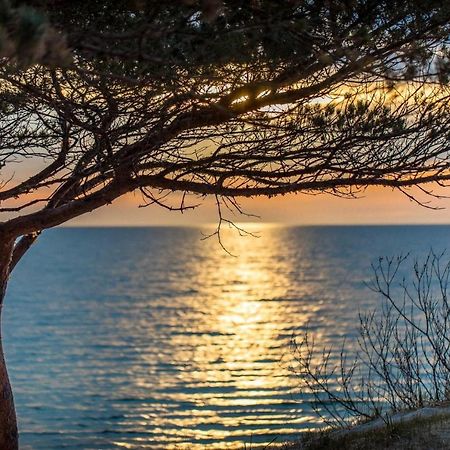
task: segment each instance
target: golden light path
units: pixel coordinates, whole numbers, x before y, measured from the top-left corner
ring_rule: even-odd
[[[239,236],[236,232],[224,231],[223,238],[226,248],[237,257],[229,256],[217,243],[198,241],[194,248],[180,247],[176,250],[184,256],[189,251],[191,264],[188,277],[176,270],[166,279],[168,292],[174,286],[187,293],[185,297],[160,300],[179,311],[175,316],[159,315],[144,316],[132,326],[147,328],[164,342],[164,348],[154,349],[152,335],[141,352],[142,361],[131,370],[135,386],[128,389],[149,392],[153,400],[142,404],[139,423],[142,428],[152,427],[153,433],[167,443],[161,447],[148,444],[144,438],[118,439],[114,444],[127,448],[208,449],[240,449],[255,436],[263,439],[267,436],[292,434],[304,423],[317,420],[310,410],[303,410],[293,398],[296,384],[289,369],[289,344],[293,331],[305,327],[310,317],[321,308],[321,303],[288,301],[294,296],[308,298],[315,294],[309,291],[320,277],[328,277],[327,273],[308,273],[309,267],[300,268],[304,275],[304,287],[292,289],[292,276],[298,277],[297,268],[292,266],[292,257],[298,258],[302,248],[286,246],[286,238],[278,227],[267,226],[259,238]],[[148,367],[144,374],[138,366]],[[158,311],[158,303],[152,307]]]

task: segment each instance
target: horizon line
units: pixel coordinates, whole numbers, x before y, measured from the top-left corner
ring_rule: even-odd
[[[450,222],[446,223],[413,223],[409,222],[399,223],[340,223],[334,224],[330,223],[304,224],[273,222],[236,222],[234,225],[241,228],[259,226],[264,228],[273,227],[298,228],[305,227],[383,227],[432,226],[450,226]],[[183,224],[131,224],[127,225],[115,224],[105,224],[101,225],[93,224],[75,225],[77,224],[65,224],[52,228],[71,228],[75,229],[92,228],[192,228],[213,227],[217,227],[218,223],[209,222],[207,223]],[[224,230],[230,229],[234,229],[234,226],[222,226]]]

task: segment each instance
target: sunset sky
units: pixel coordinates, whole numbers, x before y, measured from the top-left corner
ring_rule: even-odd
[[[432,210],[418,205],[399,192],[386,188],[373,188],[368,190],[357,199],[345,199],[326,194],[313,196],[309,195],[290,195],[273,199],[259,198],[241,201],[246,212],[260,216],[260,218],[237,216],[228,213],[227,217],[238,222],[275,222],[300,225],[329,224],[450,224],[450,199],[430,199],[430,205],[444,209]],[[132,194],[118,200],[114,203],[95,212],[78,218],[70,222],[68,226],[137,226],[160,225],[192,225],[204,223],[213,223],[217,221],[217,213],[211,200],[205,200],[199,208],[182,213],[169,211],[154,205],[144,208],[138,208],[142,201],[139,194]],[[417,197],[426,201],[423,195]],[[171,203],[176,205],[176,199]],[[190,203],[196,203],[195,198]]]

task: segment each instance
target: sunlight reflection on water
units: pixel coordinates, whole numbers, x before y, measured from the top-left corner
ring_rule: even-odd
[[[202,241],[200,230],[193,228],[108,229],[61,229],[48,231],[12,277],[4,318],[6,349],[15,388],[23,449],[107,449],[112,448],[151,449],[242,448],[244,443],[267,442],[278,435],[279,440],[318,424],[307,402],[308,398],[296,392],[296,381],[289,369],[291,336],[307,327],[315,333],[318,344],[339,344],[343,336],[354,336],[358,310],[373,306],[378,301],[363,284],[370,278],[370,262],[380,255],[410,251],[425,252],[431,245],[441,249],[450,243],[450,228],[440,227],[373,227],[299,228],[259,227],[261,238],[242,237],[227,231],[224,236],[226,248],[238,257],[228,256],[215,241]]]

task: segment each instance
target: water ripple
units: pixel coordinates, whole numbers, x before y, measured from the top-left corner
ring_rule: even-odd
[[[431,245],[437,250],[450,244],[449,227],[436,227],[431,231],[428,227],[294,228],[271,227],[264,230],[260,239],[225,234],[226,247],[238,258],[228,256],[215,241],[201,241],[201,230],[191,228],[113,229],[57,229],[45,234],[14,274],[9,290],[4,321],[6,349],[16,395],[23,449],[212,449],[242,449],[244,443],[266,443],[275,437],[282,439],[319,424],[310,407],[311,396],[297,392],[295,378],[289,369],[291,336],[307,328],[315,333],[319,344],[337,344],[345,336],[354,337],[357,311],[374,305],[378,300],[363,286],[370,276],[370,262],[380,255],[426,251]]]

